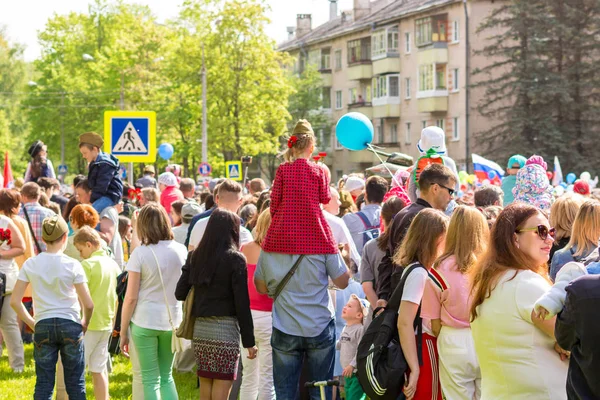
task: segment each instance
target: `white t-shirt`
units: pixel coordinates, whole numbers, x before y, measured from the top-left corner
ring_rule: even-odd
[[[539,275],[529,270],[519,271],[515,278],[515,270],[509,270],[499,278],[499,282],[491,294],[477,309],[478,316],[471,324],[472,334],[482,373],[482,399],[517,400],[521,399],[558,400],[566,399],[566,384],[568,361],[562,362],[553,348],[555,341],[532,324],[531,315],[535,302],[552,286]]]
[[[131,320],[136,325],[143,328],[163,331],[171,330],[161,282],[155,259],[150,249],[154,250],[160,266],[166,293],[174,325],[178,326],[182,320],[182,310],[181,303],[177,301],[174,295],[177,283],[181,275],[181,268],[185,263],[188,253],[184,246],[174,241],[161,241],[155,245],[141,245],[133,251],[127,264],[126,270],[140,273],[140,287],[137,304]]]
[[[199,220],[194,226],[190,236],[189,245],[195,248],[199,245],[200,242],[203,237],[205,231],[210,217],[208,217]],[[240,227],[240,246],[251,242],[254,240],[252,235],[249,230],[241,226]]]
[[[324,210],[323,212],[324,216],[332,231],[333,237],[336,242],[336,244],[341,245],[349,244],[350,250],[350,256],[352,260],[359,267],[361,262],[361,257],[357,249],[351,234],[343,220],[339,217],[335,216]]]
[[[174,240],[179,243],[181,244],[185,244],[186,236],[187,238],[188,229],[190,224],[188,223],[183,223],[178,226],[172,228],[172,231],[174,236]]]
[[[14,258],[0,258],[0,271],[6,275],[6,288],[5,286],[6,293],[10,293],[13,289],[17,279],[19,273],[19,269],[17,264]],[[3,215],[0,215],[0,229],[8,229],[11,221],[9,218]],[[3,242],[0,245],[0,250],[5,251],[11,250],[12,247],[7,242]]]
[[[421,304],[423,298],[424,292],[428,277],[428,271],[424,268],[415,268],[408,276],[406,280],[402,296],[401,301],[407,301],[416,304]],[[431,320],[422,318],[422,327],[424,332],[432,335]],[[403,268],[402,277],[406,274],[410,267],[410,266]]]
[[[80,315],[81,311],[76,290],[74,285],[88,282],[84,270],[79,262],[61,253],[57,254],[43,252],[38,255],[27,260],[20,271],[18,280],[31,283],[32,289],[32,295],[36,322],[51,318],[62,318],[81,323]]]
[[[100,214],[100,218],[106,218],[112,221],[114,225],[114,234],[112,239],[110,243],[108,244],[112,251],[114,260],[115,260],[121,269],[124,265],[124,254],[123,250],[122,241],[119,231],[119,218],[118,213],[114,207],[106,207]]]

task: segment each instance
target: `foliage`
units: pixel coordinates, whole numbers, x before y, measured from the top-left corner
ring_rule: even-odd
[[[485,96],[478,106],[479,112],[493,124],[486,131],[477,133],[478,145],[483,146],[483,153],[493,154],[497,158],[505,158],[516,153],[538,153],[549,159],[556,155],[560,157],[563,167],[569,170],[595,170],[600,173],[600,164],[596,162],[592,152],[600,132],[598,110],[598,84],[599,74],[595,68],[600,48],[596,39],[600,21],[600,2],[596,0],[558,0],[551,2],[539,0],[512,0],[502,4],[489,15],[478,29],[478,33],[493,32],[485,46],[475,53],[492,61],[486,67],[474,71],[475,82],[474,87],[485,91]]]

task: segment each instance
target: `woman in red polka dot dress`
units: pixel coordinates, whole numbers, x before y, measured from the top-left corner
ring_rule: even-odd
[[[295,127],[291,136],[288,141],[288,148],[284,153],[285,162],[278,167],[272,189],[270,209],[272,217],[272,222],[263,243],[263,252],[304,255],[325,254],[337,254],[338,250],[330,228],[324,217],[321,204],[329,203],[331,198],[328,177],[324,169],[310,159],[315,149],[316,139],[310,123],[305,120],[299,120]]]

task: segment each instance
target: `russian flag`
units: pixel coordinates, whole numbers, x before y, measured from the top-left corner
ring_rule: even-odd
[[[480,182],[482,182],[486,179],[493,183],[499,184],[505,172],[498,164],[492,161],[475,154],[472,154],[472,159],[474,170],[474,174],[476,175]],[[496,176],[494,179],[490,179],[489,174],[493,171]]]

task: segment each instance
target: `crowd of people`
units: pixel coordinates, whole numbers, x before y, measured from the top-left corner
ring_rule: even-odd
[[[70,195],[61,190],[42,142],[35,142],[28,151],[33,159],[19,188],[0,190],[0,273],[4,286],[0,331],[13,373],[22,373],[25,365],[23,342],[33,342],[36,375],[35,398],[51,399],[56,384],[58,398],[86,399],[85,371],[91,374],[96,399],[109,399],[111,357],[119,353],[131,359],[133,399],[178,399],[173,370],[198,374],[200,399],[297,399],[300,395],[319,400],[319,389],[304,389],[301,382],[339,379],[340,389],[326,388],[326,398],[365,399],[356,351],[368,326],[398,290],[402,290],[397,313],[397,335],[408,369],[400,398],[425,400],[492,399],[600,399],[598,375],[600,348],[594,343],[600,332],[594,313],[600,302],[600,202],[592,197],[590,183],[579,181],[576,191],[553,191],[542,157],[511,156],[502,185],[474,183],[465,185],[445,151],[444,132],[434,127],[424,128],[419,147],[423,157],[408,171],[401,169],[390,179],[353,173],[332,185],[329,168],[311,158],[317,142],[310,123],[301,119],[295,127],[271,185],[256,177],[245,187],[229,179],[212,179],[206,189],[170,171],[159,174],[149,165],[133,187],[120,181],[118,159],[102,152],[103,138],[92,132],[80,136],[79,150],[89,164],[89,175],[75,177]],[[178,338],[176,330],[191,320],[192,340]]]

